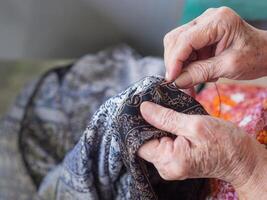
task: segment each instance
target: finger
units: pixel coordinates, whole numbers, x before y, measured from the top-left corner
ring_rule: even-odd
[[[155,157],[157,154],[157,147],[158,147],[160,143],[158,139],[154,139],[152,140],[151,140],[142,145],[139,149],[137,153],[138,153],[138,157],[139,156],[145,160],[149,162],[153,163],[154,159],[155,161]]]
[[[158,151],[161,156],[159,162],[155,162],[154,165],[157,169],[162,178],[166,180],[181,180],[187,178],[188,172],[188,162],[191,162],[187,159],[189,156],[185,155],[190,153],[190,143],[187,139],[182,136],[177,136],[177,137],[174,141],[172,140],[168,142],[167,140],[166,143],[164,150]]]
[[[203,14],[199,16],[187,23],[172,30],[165,35],[164,40],[163,39],[165,51],[163,51],[167,53],[169,52],[165,50],[171,49],[171,46],[172,48],[174,43],[175,45],[176,38],[183,32],[188,30],[192,27],[198,24],[198,21],[209,16],[210,16],[211,12],[213,9],[211,8],[209,9],[207,9]]]
[[[183,63],[188,59],[190,55],[194,50],[198,50],[208,46],[216,43],[221,39],[223,38],[224,31],[220,30],[217,25],[208,24],[206,23],[207,24],[202,24],[195,26],[194,26],[188,30],[183,32],[178,36],[177,37],[176,41],[176,45],[168,52],[169,54],[166,58],[165,62],[168,76],[168,80],[171,81],[175,79],[180,73],[183,66]]]
[[[179,60],[177,60],[177,67],[176,69],[170,68],[168,70],[168,66],[170,66],[168,63],[168,61],[172,59],[168,58],[172,55],[173,49],[175,49],[175,46],[180,44],[177,44],[177,40],[180,34],[184,32],[197,25],[199,20],[205,15],[209,15],[209,11],[208,13],[207,11],[203,13],[203,15],[199,16],[186,24],[183,25],[171,31],[165,35],[164,40],[164,58],[166,69],[166,73],[165,77],[167,81],[171,81],[175,79],[180,73],[183,66],[183,62],[179,63]]]
[[[177,135],[182,135],[188,138],[192,138],[194,134],[194,130],[191,125],[187,127],[189,121],[193,125],[195,120],[196,121],[198,116],[191,115],[187,115],[182,113],[179,113],[171,109],[166,108],[151,102],[145,102],[141,104],[141,113],[145,120],[152,125],[157,128],[168,132]]]
[[[196,24],[196,20],[194,20],[177,28],[173,30],[166,34],[163,41],[164,41],[164,58],[165,66],[170,66],[166,63],[170,60],[169,57],[170,55],[171,57],[171,53],[176,44],[176,40],[179,35],[183,32],[187,30]],[[180,72],[182,68],[182,62],[179,66],[179,63],[178,65],[174,72],[170,72],[171,75],[177,74],[177,77]],[[166,73],[165,77],[167,81],[171,81],[171,77],[169,77],[169,71],[173,69],[166,69]]]
[[[147,161],[153,163],[153,164],[158,171],[161,177],[165,179],[166,180],[173,180],[177,179],[177,177],[176,172],[179,171],[179,160],[177,160],[173,153],[173,147],[174,141],[169,137],[162,137],[156,145],[150,145],[153,143],[148,142],[141,146],[138,152],[138,155]],[[153,155],[151,155],[151,152],[153,152]]]
[[[186,67],[181,74],[175,81],[175,84],[180,88],[189,88],[194,86],[200,83],[216,80],[223,75],[222,72],[222,63],[223,57],[221,56],[217,56],[219,57],[213,57],[205,60],[197,61],[193,62]]]
[[[179,43],[178,41],[180,40],[176,39],[173,45],[173,48],[168,49],[170,50],[165,50],[169,52],[167,52],[164,57],[166,68],[166,79],[167,81],[171,81],[175,80],[175,78],[179,76],[181,72],[184,65],[184,62],[189,59],[190,56],[193,51],[193,49],[191,46],[184,43]],[[181,53],[177,55],[177,49],[183,49],[183,51],[178,51]],[[180,36],[175,36],[178,37]]]
[[[140,147],[138,151],[138,155],[142,158],[149,162],[153,163],[157,163],[159,160],[159,152],[161,152],[161,155],[165,153],[167,156],[171,151],[172,153],[173,145],[173,141],[171,138],[167,137],[163,137],[159,139],[154,139],[147,142]]]
[[[180,90],[182,91],[188,95],[194,98],[196,97],[196,93],[194,87],[192,87],[188,89],[184,89]]]

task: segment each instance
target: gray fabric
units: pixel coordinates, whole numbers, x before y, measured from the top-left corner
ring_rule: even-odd
[[[15,133],[18,131],[18,127],[6,121],[4,123],[2,120],[0,127],[0,199],[3,200],[17,199],[22,200],[26,200],[31,199],[32,195],[35,191],[35,188],[31,181],[31,180],[22,162],[17,143],[18,139]]]
[[[139,147],[145,142],[153,138],[158,138],[171,135],[163,131],[157,129],[146,123],[141,116],[139,109],[140,104],[144,101],[151,101],[173,109],[177,111],[189,114],[207,114],[200,104],[191,97],[178,90],[173,84],[167,84],[163,78],[155,77],[150,76],[136,83],[123,92],[110,99],[103,104],[94,115],[80,140],[65,158],[62,164],[52,171],[42,183],[38,194],[44,199],[53,199],[57,200],[64,199],[101,199],[105,200],[118,199],[130,199],[134,200],[141,199],[147,200],[158,199],[166,200],[171,199],[184,199],[182,200],[204,199],[208,192],[208,180],[202,179],[196,179],[180,181],[164,181],[159,175],[154,167],[141,160],[136,154]]]
[[[8,143],[0,157],[0,161],[10,156],[9,147],[13,148],[15,157],[9,160],[6,166],[0,166],[11,178],[13,174],[22,181],[15,181],[5,178],[4,174],[0,174],[5,182],[5,186],[0,188],[3,199],[29,199],[34,197],[34,186],[39,187],[39,195],[44,199],[154,199],[169,199],[175,195],[179,199],[201,199],[200,195],[207,192],[207,181],[198,179],[179,182],[164,182],[153,167],[146,164],[134,155],[141,144],[154,137],[160,137],[167,134],[152,127],[143,121],[139,112],[139,105],[144,100],[150,100],[189,114],[201,114],[205,113],[202,107],[190,97],[184,94],[172,85],[164,83],[162,78],[150,77],[138,82],[124,92],[107,101],[106,100],[115,95],[143,77],[156,74],[164,74],[163,60],[155,58],[142,58],[127,46],[123,45],[118,47],[83,57],[72,66],[61,67],[51,70],[38,80],[30,84],[21,94],[3,122],[4,127],[1,131],[1,138],[8,134],[14,145]],[[100,105],[105,102],[98,111],[93,115]],[[139,137],[138,133],[148,133]],[[14,187],[19,189],[14,194]],[[93,116],[89,126],[89,119]],[[145,179],[146,176],[154,178]],[[14,144],[19,143],[19,147]]]
[[[18,146],[18,134],[20,127],[20,122],[22,118],[25,106],[29,96],[32,91],[33,84],[21,92],[21,94],[12,108],[9,114],[0,120],[0,200],[12,200],[10,199],[27,200],[32,199],[36,191],[35,187],[25,167],[21,157],[20,150]]]
[[[37,92],[32,99],[31,103],[28,107],[23,123],[23,128],[20,137],[20,146],[25,162],[32,177],[38,187],[43,177],[59,162],[63,159],[67,151],[71,149],[78,140],[85,129],[89,120],[102,103],[145,75],[158,74],[163,73],[164,69],[162,60],[154,58],[142,58],[127,46],[122,45],[99,53],[95,55],[88,55],[82,58],[78,61],[69,69],[60,68],[47,74],[43,79]]]
[[[100,52],[95,55],[87,55],[77,61],[63,82],[59,80],[55,73],[50,74],[42,85],[42,91],[34,99],[34,117],[44,119],[51,118],[56,120],[60,120],[61,125],[49,121],[45,124],[42,123],[36,126],[35,121],[29,118],[31,127],[36,127],[37,132],[40,132],[42,127],[47,128],[47,141],[57,140],[58,144],[48,145],[53,150],[53,154],[47,154],[44,160],[42,148],[35,148],[37,143],[26,144],[31,141],[25,142],[21,141],[22,149],[18,145],[20,124],[25,111],[25,107],[33,91],[36,86],[37,80],[26,85],[7,114],[0,122],[0,200],[16,199],[20,200],[29,199],[34,195],[35,187],[30,176],[36,171],[40,178],[39,183],[44,175],[63,159],[66,152],[71,149],[86,127],[88,121],[93,114],[102,103],[108,98],[116,94],[127,87],[131,83],[140,79],[143,75],[164,74],[163,60],[149,57],[142,58],[138,55],[130,48],[124,45],[115,48]],[[28,163],[32,163],[31,168],[26,169],[22,159],[27,153],[28,148],[33,153],[35,152],[36,159],[30,159],[31,155],[28,154],[28,162],[24,158],[24,162]],[[64,105],[62,105],[56,100],[61,96]],[[57,88],[52,84],[61,82]],[[54,115],[57,111],[62,117]],[[86,90],[92,92],[84,95]],[[23,140],[24,136],[20,134],[20,139]],[[45,146],[46,140],[42,144]],[[28,132],[25,137],[28,138]]]

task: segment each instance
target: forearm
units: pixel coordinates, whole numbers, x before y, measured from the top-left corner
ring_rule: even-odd
[[[267,199],[267,150],[261,146],[262,147],[258,149],[257,159],[257,165],[255,165],[255,168],[249,177],[247,177],[247,181],[241,186],[234,186],[238,194],[240,200],[248,200],[252,199],[263,200]],[[243,175],[240,175],[240,179],[241,177]]]

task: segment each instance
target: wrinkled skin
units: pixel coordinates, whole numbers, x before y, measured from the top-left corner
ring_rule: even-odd
[[[245,80],[258,78],[266,75],[267,67],[267,39],[266,32],[252,27],[239,17],[235,12],[225,6],[217,9],[212,8],[207,10],[200,16],[187,24],[177,28],[166,34],[164,38],[164,57],[166,68],[166,79],[170,81],[176,80],[177,87],[188,88],[199,83],[209,81],[214,81],[221,77],[233,79]]]
[[[177,136],[175,140],[165,137],[159,140],[152,140],[143,145],[138,152],[140,157],[154,164],[162,178],[169,180],[180,180],[188,178],[199,178],[208,177],[221,179],[231,183],[237,192],[240,199],[267,199],[267,172],[267,154],[266,149],[254,139],[250,137],[241,129],[229,122],[209,116],[191,115],[182,114],[150,102],[144,102],[141,106],[141,113],[145,120],[152,125]],[[178,86],[184,88],[189,88],[200,82],[213,81],[221,77],[236,79],[252,79],[267,75],[266,65],[267,51],[267,33],[252,27],[245,22],[231,9],[223,7],[216,9],[210,9],[193,21],[168,33],[164,39],[166,71],[166,78],[170,81],[175,81]]]

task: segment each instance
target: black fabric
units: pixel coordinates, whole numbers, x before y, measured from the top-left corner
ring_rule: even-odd
[[[137,182],[133,189],[133,194],[138,194],[142,193],[141,197],[149,199],[205,199],[209,191],[209,186],[208,179],[196,179],[181,181],[165,181],[161,178],[156,170],[152,165],[147,163],[145,164],[136,155],[138,148],[147,141],[153,138],[159,138],[165,136],[175,138],[175,136],[159,130],[148,124],[142,117],[140,113],[140,106],[143,101],[151,101],[158,104],[176,111],[188,114],[207,114],[203,107],[191,97],[177,89],[174,84],[166,83],[163,79],[159,78],[153,83],[148,87],[144,85],[144,90],[137,92],[133,89],[121,107],[121,111],[118,112],[117,122],[120,135],[119,134],[122,154],[122,158],[126,167],[133,177],[133,182]],[[147,180],[138,181],[141,179],[147,176]],[[157,78],[150,77],[146,79],[157,79]],[[148,188],[150,184],[153,188]],[[139,192],[137,188],[142,188]],[[146,192],[148,196],[145,196]]]

